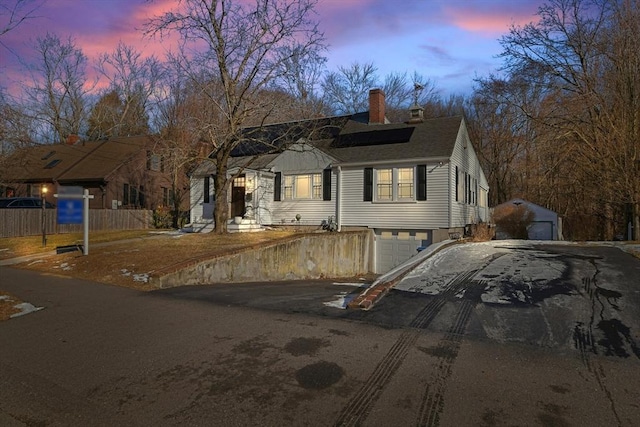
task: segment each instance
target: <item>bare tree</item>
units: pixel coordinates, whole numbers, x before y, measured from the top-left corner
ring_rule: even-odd
[[[278,64],[296,52],[302,55],[322,48],[323,38],[311,16],[316,1],[257,0],[249,2],[228,0],[182,0],[176,9],[150,20],[146,26],[148,35],[162,35],[168,32],[177,32],[185,44],[177,59],[190,82],[216,111],[210,123],[201,123],[203,140],[208,144],[211,152],[209,159],[215,163],[216,173],[214,177],[215,205],[215,233],[226,232],[228,215],[228,191],[234,176],[228,176],[228,162],[234,149],[248,137],[242,132],[249,117],[262,113],[265,121],[274,109],[267,107],[258,95],[278,77],[282,69]]]
[[[424,108],[429,104],[433,104],[439,100],[438,93],[432,80],[425,77],[416,72],[410,77],[405,73],[390,73],[385,76],[382,85],[383,90],[385,94],[385,100],[387,107],[386,114],[390,121],[395,122],[406,121],[409,117],[408,108],[415,105]]]
[[[37,39],[36,48],[39,58],[39,62],[30,67],[32,80],[31,85],[25,88],[29,104],[29,108],[35,120],[39,122],[40,140],[66,141],[69,135],[78,135],[82,132],[86,117],[86,108],[87,96],[91,89],[86,76],[87,58],[71,37],[64,41],[56,35],[49,33],[45,36]]]
[[[100,97],[100,98],[92,108],[88,120],[87,138],[91,140],[107,139],[120,136],[131,136],[149,133],[148,115],[140,98],[136,96],[127,98],[123,101],[116,90],[111,90]]]
[[[104,117],[105,124],[109,123],[111,128],[103,126],[95,127],[92,129],[101,129],[110,136],[131,135],[149,132],[148,119],[150,111],[155,104],[155,94],[162,82],[165,71],[163,66],[155,56],[143,58],[141,53],[134,48],[120,41],[112,53],[101,55],[98,62],[97,69],[101,76],[108,81],[109,85],[102,98],[110,94],[112,98],[116,95],[120,105],[117,109],[109,108],[99,111],[94,111],[94,125],[99,123],[101,112],[108,115]]]
[[[322,84],[322,89],[326,104],[330,106],[335,113],[340,114],[349,114],[368,110],[368,96],[369,90],[379,86],[379,80],[377,74],[377,68],[371,63],[365,63],[363,64],[355,62],[348,67],[339,67],[337,72],[331,72],[327,73]]]
[[[533,65],[542,72],[528,76],[534,83],[545,87],[544,111],[537,120],[538,124],[545,127],[550,140],[563,143],[558,148],[556,157],[568,159],[567,172],[563,178],[564,183],[580,183],[580,191],[575,193],[574,213],[577,218],[580,210],[598,218],[599,224],[593,235],[609,239],[624,225],[618,219],[623,217],[627,206],[632,206],[634,222],[638,225],[638,202],[640,197],[638,133],[640,92],[640,24],[640,2],[636,0],[607,1],[601,0],[550,0],[539,9],[539,21],[520,27],[515,25],[501,41],[504,49],[505,70],[514,76]]]
[[[375,88],[382,88],[385,94],[386,114],[391,122],[405,121],[409,118],[408,109],[413,103],[421,106],[434,102],[437,98],[437,91],[433,82],[414,71],[410,78],[407,72],[397,72],[386,74],[382,80],[377,73],[377,67],[372,63],[361,64],[356,62],[347,67],[339,67],[337,72],[330,72],[326,74],[322,84],[325,103],[332,111],[338,114],[350,114],[369,110],[368,98],[369,90]]]
[[[42,0],[5,0],[0,5],[0,37],[30,19],[34,18],[34,15],[37,10],[42,4]]]
[[[298,110],[298,118],[308,118],[316,116],[323,112],[324,106],[319,91],[322,76],[324,72],[327,59],[315,50],[304,49],[304,46],[294,46],[283,48],[290,51],[285,53],[282,59],[278,65],[281,69],[278,73],[278,78],[273,82],[273,91],[281,91],[291,96],[295,106]]]

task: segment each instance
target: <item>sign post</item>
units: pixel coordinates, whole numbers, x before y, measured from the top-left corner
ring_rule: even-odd
[[[83,229],[83,255],[88,255],[89,241],[88,243],[89,227],[89,200],[95,197],[89,194],[88,190],[78,186],[62,186],[58,188],[60,193],[53,196],[59,198],[58,211],[57,220],[59,224],[84,224]]]

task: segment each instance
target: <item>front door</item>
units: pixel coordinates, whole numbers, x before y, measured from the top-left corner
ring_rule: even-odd
[[[245,175],[241,175],[234,179],[232,186],[231,209],[231,217],[239,216],[243,216],[245,213]]]

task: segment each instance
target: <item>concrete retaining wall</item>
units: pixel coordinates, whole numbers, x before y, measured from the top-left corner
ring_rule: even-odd
[[[348,277],[369,273],[372,269],[372,246],[374,241],[372,230],[340,233],[325,233],[301,237],[290,241],[200,262],[180,270],[157,277],[152,277],[150,283],[159,288],[164,288],[177,286],[219,283],[308,279]]]

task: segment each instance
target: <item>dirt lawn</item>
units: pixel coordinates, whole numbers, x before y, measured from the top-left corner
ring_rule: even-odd
[[[89,253],[86,257],[79,251],[53,255],[15,265],[15,267],[40,271],[65,276],[80,278],[143,290],[153,289],[146,280],[156,270],[169,268],[244,250],[280,240],[290,239],[297,234],[292,231],[264,231],[255,233],[236,233],[220,235],[211,234],[145,233],[134,238],[109,242],[92,244],[91,235],[89,242]],[[49,250],[56,249],[52,245]]]

